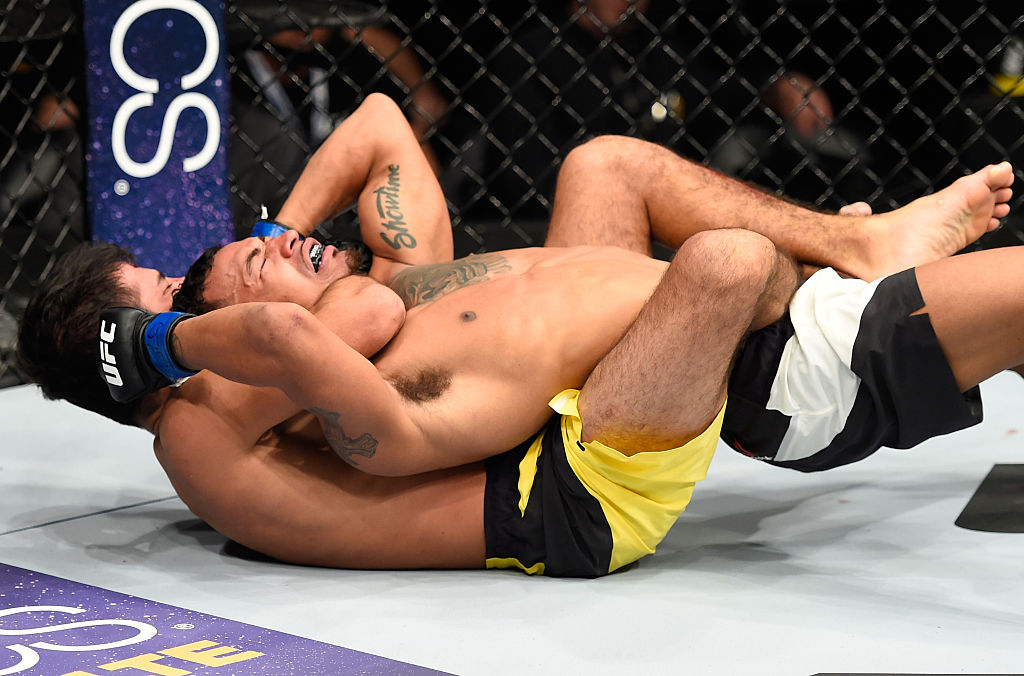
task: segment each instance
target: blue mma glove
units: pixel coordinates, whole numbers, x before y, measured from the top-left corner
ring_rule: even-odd
[[[276,237],[290,230],[287,226],[271,220],[262,219],[254,225],[250,237],[264,236],[270,238]],[[299,239],[302,239],[301,234]]]
[[[260,219],[253,227],[250,236],[254,237],[263,236],[267,238],[273,238],[285,233],[292,228],[268,218],[268,211],[265,205],[261,205],[261,212]],[[300,234],[300,240],[304,238]]]
[[[173,312],[154,314],[136,308],[121,307],[104,310],[101,314],[99,331],[100,370],[114,401],[125,403],[169,385],[179,385],[196,372],[181,367],[172,356],[169,339],[174,328],[178,323],[195,315]]]

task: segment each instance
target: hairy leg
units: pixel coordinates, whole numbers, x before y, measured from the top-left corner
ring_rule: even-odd
[[[918,282],[926,305],[919,313],[928,313],[936,334],[961,389],[965,390],[1005,369],[1018,369],[1024,362],[1024,247],[1009,247],[960,255],[922,266],[917,269]]]
[[[699,435],[712,422],[725,400],[729,370],[739,342],[750,331],[780,317],[796,287],[796,266],[764,237],[742,230],[730,229],[696,234],[681,247],[661,281],[629,330],[593,371],[581,391],[579,402],[584,441],[598,440],[628,454],[674,448]]]
[[[959,180],[948,188],[889,213],[873,215],[861,208],[846,209],[843,215],[820,213],[775,197],[685,159],[658,145],[628,137],[602,136],[578,147],[567,156],[559,176],[546,246],[589,244],[613,245],[649,254],[652,238],[676,249],[696,232],[721,228],[743,228],[762,234],[803,263],[830,267],[867,280],[951,255],[991,229],[1008,213],[1013,173],[1009,163],[991,166]]]

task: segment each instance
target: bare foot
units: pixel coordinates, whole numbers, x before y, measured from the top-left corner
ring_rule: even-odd
[[[874,251],[872,269],[863,278],[871,279],[950,256],[998,226],[999,219],[1008,215],[1014,177],[1011,164],[1004,162],[963,177],[939,192],[918,199],[899,209],[864,219]],[[863,215],[862,203],[845,207],[849,216]]]

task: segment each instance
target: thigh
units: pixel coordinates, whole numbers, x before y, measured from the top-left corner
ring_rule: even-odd
[[[1024,362],[1024,247],[1007,247],[960,255],[918,267],[916,273],[924,306],[918,313],[927,313],[958,384],[963,391],[1005,369],[1014,368]]]
[[[716,417],[725,401],[729,369],[738,344],[750,326],[778,255],[770,241],[747,231],[728,230],[694,236],[682,247],[630,330],[597,366],[581,390],[580,407],[584,441],[600,441],[628,455],[645,451],[658,451],[677,447],[700,435]]]
[[[651,251],[650,225],[641,191],[622,170],[629,148],[633,147],[635,140],[618,137],[600,137],[578,147],[569,153],[559,172],[551,220],[544,246],[567,246],[590,245],[615,246],[650,255]]]

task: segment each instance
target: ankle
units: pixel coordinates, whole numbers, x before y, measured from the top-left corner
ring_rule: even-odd
[[[844,217],[850,219],[850,244],[846,250],[848,254],[840,265],[832,266],[838,271],[850,276],[870,281],[886,274],[892,257],[892,226],[885,214],[862,217]]]

